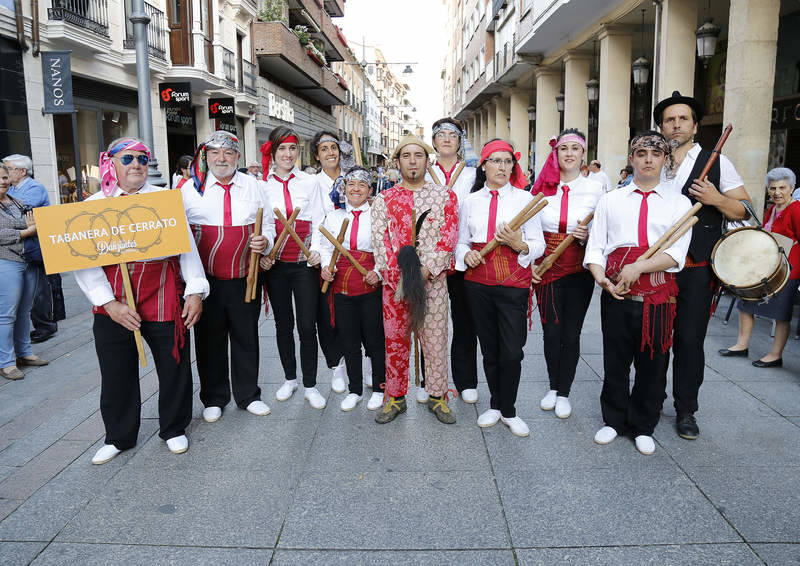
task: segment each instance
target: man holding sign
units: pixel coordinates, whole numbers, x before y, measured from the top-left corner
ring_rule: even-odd
[[[104,464],[136,444],[140,422],[140,397],[137,349],[132,331],[140,331],[152,351],[159,382],[159,407],[160,435],[173,453],[183,453],[189,448],[184,428],[191,422],[192,402],[192,385],[190,365],[190,346],[184,335],[200,318],[203,300],[210,291],[194,241],[189,237],[190,252],[175,256],[83,269],[75,272],[78,284],[92,304],[95,315],[93,329],[101,374],[101,413],[106,431],[105,443],[92,458],[92,464]],[[100,158],[101,191],[91,196],[88,201],[158,192],[164,190],[146,183],[150,149],[135,137],[114,140]],[[120,236],[118,244],[94,243],[98,255],[143,247],[148,237],[147,230],[173,222],[154,210],[151,220],[133,219],[122,224],[121,218],[131,218],[132,212],[119,213],[120,224],[97,221],[92,228],[47,236],[48,242],[55,245],[66,239],[73,255],[80,255],[85,235],[101,238],[109,225],[111,233]],[[129,269],[135,309],[129,306],[123,284],[123,269]],[[120,234],[125,225],[127,234]]]

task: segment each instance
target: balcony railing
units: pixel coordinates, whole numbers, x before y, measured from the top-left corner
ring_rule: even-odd
[[[234,87],[236,86],[236,69],[234,52],[229,49],[222,47],[223,55],[222,61],[224,74],[226,82],[229,86]]]
[[[165,14],[160,10],[145,1],[144,6],[145,12],[150,18],[150,22],[147,28],[147,40],[149,53],[153,56],[166,61],[167,28]],[[126,49],[135,49],[133,24],[130,20],[130,16],[132,12],[132,0],[125,0],[125,19],[126,37],[123,41],[123,47]]]
[[[257,78],[258,74],[256,66],[248,61],[242,60],[242,84],[239,85],[239,90],[251,95],[257,96]]]
[[[108,24],[108,9],[107,0],[52,0],[52,7],[48,9],[48,20],[65,21],[105,37],[109,37]]]

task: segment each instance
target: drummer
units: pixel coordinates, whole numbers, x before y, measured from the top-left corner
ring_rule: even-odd
[[[739,311],[738,335],[736,344],[727,349],[719,350],[719,355],[731,357],[736,356],[747,357],[750,337],[754,326],[754,315],[775,320],[775,334],[771,351],[751,364],[758,368],[782,367],[782,353],[788,339],[793,309],[793,301],[800,277],[800,247],[797,243],[800,239],[800,204],[792,196],[796,181],[796,176],[792,170],[783,167],[770,170],[766,176],[767,190],[773,204],[765,213],[764,229],[790,238],[794,243],[789,254],[789,262],[792,267],[787,285],[766,303],[739,300],[737,307]]]
[[[741,178],[732,164],[724,155],[720,155],[703,182],[697,179],[712,153],[693,141],[704,113],[700,101],[674,91],[672,96],[658,103],[652,114],[663,135],[677,147],[673,151],[675,168],[665,168],[662,174],[662,182],[671,179],[671,190],[689,197],[692,204],[699,201],[703,206],[697,215],[700,220],[693,229],[685,268],[677,276],[678,289],[677,312],[674,325],[673,366],[673,394],[676,413],[676,428],[678,435],[685,439],[697,439],[700,431],[693,414],[698,410],[698,392],[704,376],[704,342],[712,307],[712,300],[716,290],[716,281],[709,263],[712,250],[721,234],[723,219],[738,220],[748,216],[745,206],[740,202],[749,199]]]

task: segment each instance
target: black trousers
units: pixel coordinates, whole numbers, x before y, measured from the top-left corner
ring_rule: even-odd
[[[275,318],[277,344],[286,380],[296,380],[297,364],[295,354],[294,325],[296,319],[300,341],[300,353],[304,387],[316,386],[318,348],[316,330],[317,315],[320,297],[319,280],[319,273],[316,269],[307,267],[305,263],[291,263],[278,261],[267,273],[267,284],[269,299]],[[292,295],[297,312],[296,317],[292,306]]]
[[[466,389],[476,389],[478,381],[477,374],[477,350],[478,340],[473,321],[470,304],[466,296],[464,280],[465,272],[458,271],[446,277],[450,302],[450,313],[452,322],[451,369],[453,381],[457,390],[461,392]]]
[[[504,417],[511,418],[516,416],[515,404],[520,380],[523,350],[527,337],[526,326],[529,290],[510,287],[484,285],[465,280],[464,286],[477,332],[483,358],[483,364],[490,392],[490,408],[500,410]]]
[[[54,303],[50,280],[52,276],[48,276],[45,271],[44,264],[39,262],[32,262],[37,268],[37,280],[36,289],[30,315],[34,334],[44,336],[52,334],[58,331],[58,326],[54,316]],[[56,277],[61,277],[57,273]]]
[[[357,296],[349,296],[341,294],[334,294],[335,318],[337,333],[344,352],[344,356],[349,382],[349,392],[363,395],[363,382],[361,348],[362,343],[367,356],[371,358],[373,370],[373,391],[380,392],[385,381],[385,344],[382,309],[382,292],[379,286],[377,291]]]
[[[331,326],[330,319],[329,296],[333,291],[329,288],[326,294],[321,293],[318,302],[317,321],[317,333],[320,347],[326,360],[326,364],[329,369],[336,368],[343,357],[343,350],[338,337],[336,329]]]
[[[713,298],[712,284],[715,278],[710,266],[684,268],[675,275],[679,290],[677,298],[673,345],[673,394],[675,410],[679,414],[692,414],[698,410],[698,393],[704,378],[704,343],[710,316],[710,309]],[[664,363],[669,364],[668,356]]]
[[[580,355],[580,338],[582,327],[592,296],[594,285],[594,280],[590,272],[585,271],[564,276],[551,283],[548,297],[538,306],[544,314],[542,323],[545,358],[549,377],[550,389],[558,391],[559,396],[568,397],[571,389]]]
[[[101,374],[101,386],[100,409],[106,432],[105,443],[114,445],[121,450],[129,449],[136,445],[140,422],[141,399],[139,379],[139,361],[133,333],[115,322],[107,315],[95,314],[93,330]],[[180,353],[180,362],[176,363],[172,355],[175,328],[173,322],[141,322],[141,332],[153,355],[159,383],[159,411],[160,437],[165,440],[184,434],[192,416],[192,389],[190,351],[188,336]]]
[[[225,407],[231,399],[231,391],[238,407],[244,409],[252,402],[261,399],[261,391],[258,385],[259,355],[258,322],[260,311],[260,287],[255,301],[245,304],[246,278],[223,280],[206,275],[210,285],[210,293],[203,303],[203,313],[194,329],[197,369],[201,385],[200,398],[205,407]],[[228,345],[230,341],[230,384],[228,378],[229,370]]]
[[[601,316],[605,374],[601,396],[601,406],[604,423],[614,428],[618,434],[634,437],[640,435],[651,435],[659,420],[666,384],[666,365],[667,353],[662,353],[660,348],[663,320],[659,310],[651,306],[651,318],[654,329],[652,357],[649,346],[641,350],[643,303],[629,300],[617,300],[604,291],[601,296]],[[634,385],[630,389],[630,369],[632,362],[635,368]]]

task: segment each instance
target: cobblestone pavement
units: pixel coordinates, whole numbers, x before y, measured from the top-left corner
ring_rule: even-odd
[[[540,328],[535,326],[527,342],[517,413],[530,424],[531,437],[516,439],[502,424],[483,431],[476,426],[476,415],[488,406],[488,391],[482,377],[478,406],[452,401],[459,423],[447,427],[410,398],[408,413],[389,425],[378,426],[363,402],[351,414],[339,411],[341,396],[330,392],[330,376],[321,362],[320,389],[330,402],[324,412],[311,409],[298,391],[287,403],[273,398],[282,379],[271,320],[262,319],[261,386],[273,414],[258,418],[229,405],[221,421],[209,425],[200,418],[202,406],[196,397],[188,454],[173,456],[157,435],[157,383],[152,362],[141,373],[143,423],[138,446],[105,465],[91,466],[90,458],[103,441],[103,428],[99,412],[99,373],[91,331],[91,314],[71,275],[64,278],[69,316],[54,339],[33,348],[52,364],[28,371],[23,381],[0,383],[0,564],[71,565],[141,564],[346,565],[375,564],[531,565],[544,564],[800,564],[800,342],[789,340],[782,369],[755,369],[747,360],[722,358],[715,351],[735,342],[736,324],[722,325],[727,297],[712,323],[706,345],[706,381],[701,391],[700,439],[689,442],[676,437],[671,397],[665,403],[654,456],[641,456],[627,438],[602,447],[593,442],[593,433],[602,425],[599,405],[602,365],[598,296],[594,298],[582,338],[582,355],[572,396],[573,416],[562,421],[537,406],[547,387]],[[751,347],[751,361],[769,350],[769,322],[759,320]]]

